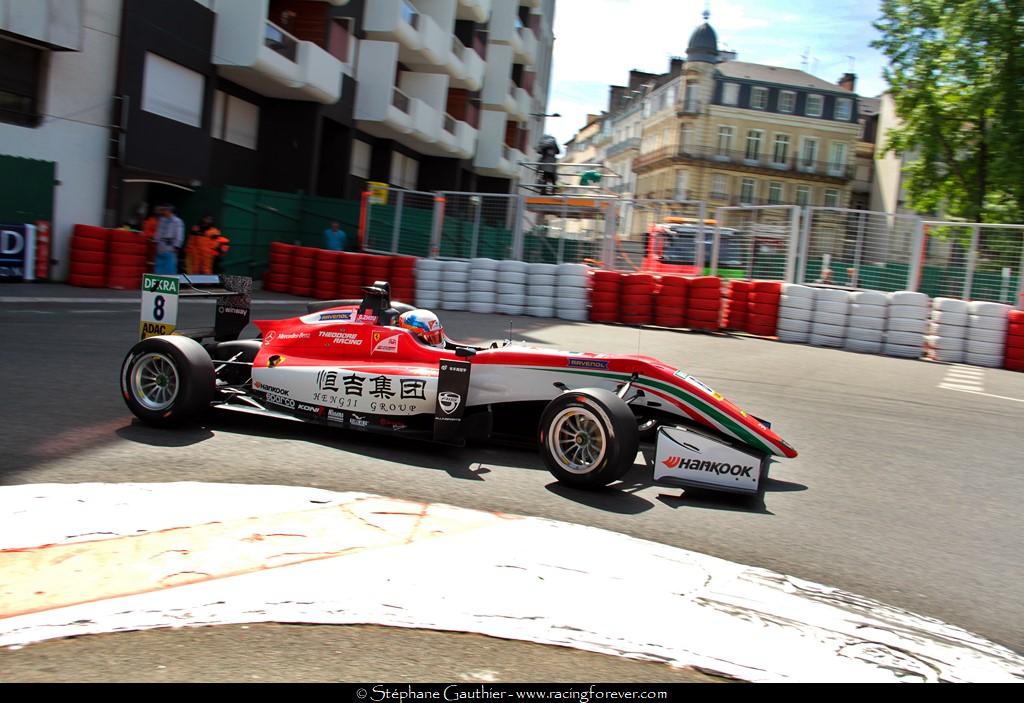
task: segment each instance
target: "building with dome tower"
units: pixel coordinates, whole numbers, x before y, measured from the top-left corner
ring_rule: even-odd
[[[847,72],[834,84],[800,70],[739,61],[736,52],[720,50],[717,34],[704,12],[704,21],[691,34],[683,60],[673,59],[667,73],[657,75],[633,73],[645,77],[637,86],[611,86],[608,109],[601,119],[612,124],[612,137],[605,151],[610,159],[627,149],[635,149],[625,180],[634,184],[632,194],[639,199],[705,200],[709,211],[718,206],[781,204],[850,207],[861,128],[855,75]],[[615,128],[626,115],[635,115],[639,110],[639,124],[626,134]]]

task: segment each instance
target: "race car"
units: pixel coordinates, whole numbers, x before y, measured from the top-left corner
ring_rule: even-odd
[[[622,478],[634,464],[641,441],[655,441],[654,479],[663,484],[762,495],[771,457],[796,457],[796,451],[771,429],[770,424],[741,409],[695,377],[649,356],[558,351],[502,340],[479,346],[449,339],[440,326],[424,335],[404,323],[414,307],[390,300],[390,284],[381,280],[364,289],[364,299],[309,303],[308,313],[297,318],[256,321],[261,338],[237,339],[248,320],[248,296],[221,288],[208,294],[221,296],[217,324],[212,330],[180,330],[144,338],[129,351],[121,367],[120,390],[130,410],[145,423],[164,427],[198,419],[212,408],[457,445],[473,440],[509,440],[536,444],[548,469],[560,482],[582,488],[597,489]],[[167,314],[168,302],[147,302]],[[143,322],[143,335],[155,331]]]

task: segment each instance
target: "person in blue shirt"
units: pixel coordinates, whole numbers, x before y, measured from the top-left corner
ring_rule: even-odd
[[[340,228],[340,222],[335,220],[331,222],[330,227],[324,231],[324,235],[325,241],[324,248],[333,251],[344,251],[348,250],[347,241],[348,238],[346,232]]]

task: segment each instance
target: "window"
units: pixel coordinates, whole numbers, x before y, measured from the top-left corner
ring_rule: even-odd
[[[710,197],[713,199],[718,199],[723,200],[729,197],[728,177],[723,174],[713,174],[712,179],[712,183]]]
[[[807,99],[805,113],[807,117],[821,117],[823,110],[823,97],[820,95],[812,94],[807,96]]]
[[[689,112],[697,112],[698,92],[698,85],[695,83],[687,83],[685,90],[685,98],[684,111]]]
[[[692,126],[688,124],[684,124],[680,130],[680,152],[687,154],[692,142]]]
[[[419,162],[414,159],[403,155],[397,152],[392,152],[390,183],[399,187],[407,189],[415,189],[417,183]]]
[[[801,151],[800,166],[801,170],[813,172],[815,168],[815,163],[817,159],[818,147],[818,140],[814,138],[804,138]]]
[[[152,53],[146,53],[144,65],[143,90],[141,105],[142,110],[195,127],[201,127],[205,81],[205,76]]]
[[[792,91],[780,91],[778,106],[779,112],[786,113],[793,113],[795,109],[796,97],[796,93]]]
[[[785,165],[788,157],[789,141],[789,135],[785,134],[775,134],[772,159],[773,164]]]
[[[369,179],[370,175],[370,167],[372,150],[369,143],[359,140],[353,140],[352,147],[350,174],[365,179]]]
[[[824,206],[827,207],[835,208],[839,207],[839,192],[834,189],[826,189],[824,195]]]
[[[764,110],[767,108],[768,102],[768,89],[764,87],[753,87],[751,95],[751,106],[753,109]]]
[[[23,44],[0,39],[0,122],[4,122],[29,127],[36,127],[40,122],[42,110],[40,104],[41,84],[43,60],[43,51]]]
[[[219,90],[214,92],[214,102],[211,131],[212,137],[240,146],[255,150],[258,144],[259,110],[258,106]]]
[[[852,100],[847,98],[840,98],[836,100],[835,115],[835,120],[850,121],[852,114]]]
[[[739,84],[733,83],[726,83],[723,85],[722,104],[727,105],[736,105],[738,102],[739,88]]]
[[[769,186],[768,199],[768,204],[778,204],[782,202],[783,196],[783,184],[780,182],[770,182]]]
[[[718,132],[717,154],[720,156],[727,156],[732,147],[734,128],[730,126],[720,126]]]
[[[756,187],[755,179],[745,178],[741,180],[740,201],[741,204],[749,204],[754,202]]]
[[[810,201],[810,187],[805,185],[796,186],[795,193],[795,203],[799,206],[807,206]]]
[[[746,148],[745,159],[755,161],[759,159],[760,155],[763,130],[749,130],[746,139]]]
[[[687,192],[688,188],[688,172],[684,170],[679,170],[676,175],[675,198],[679,200],[685,200],[688,196]]]
[[[833,142],[831,145],[828,169],[829,174],[837,176],[843,175],[846,169],[847,153],[847,144],[839,142]]]

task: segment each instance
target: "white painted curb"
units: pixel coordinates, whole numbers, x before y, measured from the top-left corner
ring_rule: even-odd
[[[360,623],[472,632],[687,666],[699,666],[749,681],[1018,681],[1024,678],[1024,658],[961,629],[829,587],[602,530],[535,518],[490,521],[487,526],[445,536],[140,594],[0,619],[0,646],[14,646],[59,637],[126,630],[251,622]],[[0,547],[9,548],[111,537],[192,524],[344,503],[362,496],[308,488],[188,483],[163,484],[39,484],[0,488]]]

